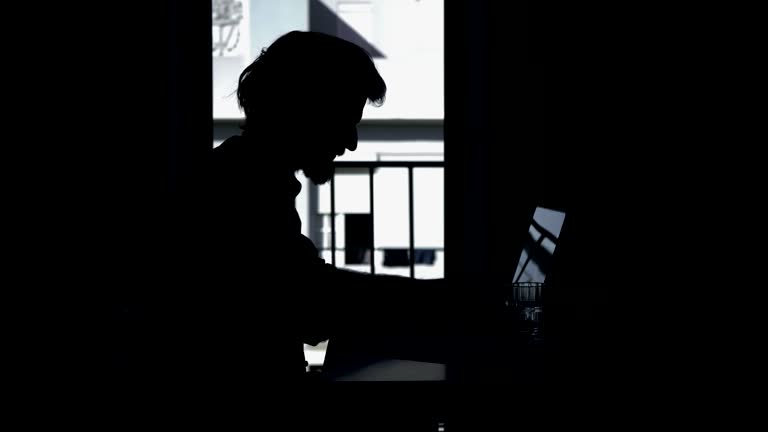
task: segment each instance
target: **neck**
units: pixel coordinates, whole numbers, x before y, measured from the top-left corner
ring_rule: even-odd
[[[251,146],[258,158],[269,164],[272,168],[289,170],[293,172],[300,170],[300,164],[296,157],[296,153],[292,151],[292,146],[280,138],[279,134],[274,133],[267,128],[252,130],[243,130],[241,135],[248,145]]]

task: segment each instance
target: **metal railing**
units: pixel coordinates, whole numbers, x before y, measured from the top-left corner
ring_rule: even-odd
[[[415,253],[414,200],[414,189],[413,174],[414,168],[444,168],[444,161],[351,161],[347,162],[334,162],[336,169],[367,169],[369,178],[369,202],[371,218],[370,231],[370,248],[371,252],[370,263],[370,273],[375,275],[375,235],[374,230],[375,222],[374,199],[374,171],[379,168],[407,168],[408,175],[409,243],[409,257],[410,277],[415,279]],[[330,182],[330,198],[331,254],[332,265],[336,266],[336,227],[335,220],[336,214],[335,173]]]

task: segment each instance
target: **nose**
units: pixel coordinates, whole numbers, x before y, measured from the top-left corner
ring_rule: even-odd
[[[351,135],[350,140],[346,146],[346,148],[352,151],[356,150],[358,142],[358,136],[357,127],[355,127]]]

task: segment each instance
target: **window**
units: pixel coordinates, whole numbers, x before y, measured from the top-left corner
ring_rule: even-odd
[[[358,132],[358,149],[340,157],[334,184],[336,198],[332,215],[330,185],[314,186],[300,173],[297,177],[302,183],[302,191],[295,203],[302,222],[302,232],[314,242],[327,262],[335,262],[337,266],[362,271],[372,271],[410,276],[411,239],[413,240],[414,276],[420,278],[442,277],[444,260],[443,145],[443,0],[212,0],[214,21],[213,36],[216,48],[212,54],[214,109],[214,147],[230,136],[238,134],[242,115],[237,106],[235,94],[239,73],[280,35],[292,30],[311,30],[335,35],[354,42],[369,52],[389,89],[383,107],[366,106]],[[312,365],[322,364],[325,349],[322,345],[305,349],[306,360]],[[422,166],[397,166],[375,166],[370,163],[414,163],[427,164]],[[323,110],[321,101],[316,101],[317,110]],[[370,185],[370,174],[373,178],[373,189]],[[330,251],[335,244],[336,254]]]

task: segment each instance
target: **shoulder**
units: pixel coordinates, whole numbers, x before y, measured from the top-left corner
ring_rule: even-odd
[[[218,146],[213,149],[213,156],[214,160],[223,160],[234,157],[238,153],[242,152],[244,146],[243,137],[238,135],[228,138]]]
[[[249,156],[249,145],[242,136],[232,136],[212,150],[211,162],[214,175],[222,179],[227,178],[237,178],[243,175],[250,167],[254,161]]]

